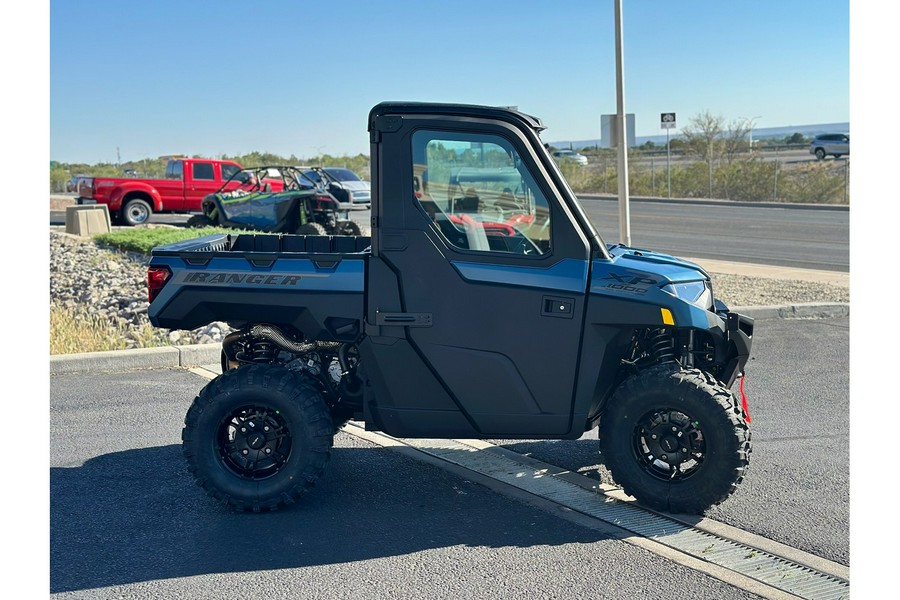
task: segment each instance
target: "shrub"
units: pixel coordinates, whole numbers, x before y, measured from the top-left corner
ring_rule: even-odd
[[[235,230],[215,227],[197,228],[186,228],[162,227],[160,228],[135,228],[115,231],[108,233],[98,234],[93,237],[95,242],[115,248],[119,250],[134,252],[147,255],[154,247],[187,240],[218,233],[239,233]]]
[[[845,183],[843,169],[836,171],[828,165],[816,163],[810,163],[785,172],[783,177],[779,177],[779,200],[788,202],[807,203],[840,204],[844,203]]]

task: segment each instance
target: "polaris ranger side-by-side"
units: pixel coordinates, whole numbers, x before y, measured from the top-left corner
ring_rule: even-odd
[[[370,112],[372,236],[217,235],[155,248],[149,264],[150,321],[160,328],[191,329],[219,319],[235,328],[222,344],[222,373],[201,390],[187,414],[182,434],[184,454],[193,476],[208,493],[238,510],[273,510],[298,499],[322,475],[335,432],[350,419],[363,421],[366,428],[399,437],[575,439],[598,425],[602,459],[619,485],[641,503],[662,510],[699,513],[729,497],[746,472],[751,451],[746,400],[730,390],[741,379],[751,348],[753,319],[731,312],[713,296],[710,277],[697,265],[652,251],[604,244],[541,141],[541,121],[516,111],[490,107],[417,103],[381,103]]]

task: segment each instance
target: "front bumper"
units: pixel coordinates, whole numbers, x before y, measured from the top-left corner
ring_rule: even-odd
[[[754,319],[748,316],[733,312],[729,312],[724,315],[725,327],[723,342],[724,357],[722,369],[719,376],[723,383],[730,387],[738,377],[743,376],[745,366],[749,358],[751,349],[754,325]]]

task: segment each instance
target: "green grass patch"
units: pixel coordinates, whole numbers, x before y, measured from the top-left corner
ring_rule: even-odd
[[[95,242],[121,250],[135,252],[148,255],[154,247],[197,238],[212,234],[223,233],[237,234],[236,230],[217,227],[193,228],[166,228],[135,228],[99,234],[92,237]]]

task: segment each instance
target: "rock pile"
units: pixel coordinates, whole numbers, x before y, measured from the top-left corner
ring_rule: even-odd
[[[94,317],[108,320],[118,325],[127,348],[138,347],[139,334],[149,326],[146,278],[146,257],[99,247],[92,241],[50,231],[50,305],[88,314]],[[169,344],[177,345],[220,342],[231,330],[225,322],[215,322],[193,331],[157,330],[160,336],[167,335]]]

